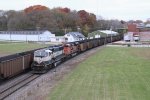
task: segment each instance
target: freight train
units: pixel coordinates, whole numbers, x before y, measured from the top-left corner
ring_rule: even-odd
[[[118,36],[115,36],[103,38],[88,39],[74,42],[71,42],[65,43],[61,45],[56,46],[52,46],[39,50],[35,51],[34,54],[34,59],[31,67],[33,71],[33,73],[44,73],[46,72],[53,67],[56,67],[58,63],[62,62],[66,59],[73,56],[90,49],[98,46],[105,45],[103,44],[108,43],[120,40],[121,39],[120,35],[116,35]]]
[[[15,54],[0,58],[0,79],[6,79],[17,75],[23,72],[28,69],[32,69],[33,71],[33,73],[43,73],[47,72],[50,68],[58,66],[57,65],[57,64],[73,56],[95,47],[103,45],[109,43],[121,40],[122,39],[122,35],[118,35],[114,36],[110,36],[103,38],[90,39],[79,41],[67,43],[65,43],[62,45],[52,46],[44,48],[24,52]]]

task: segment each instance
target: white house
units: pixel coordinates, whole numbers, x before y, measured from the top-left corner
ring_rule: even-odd
[[[66,42],[71,42],[83,40],[85,39],[85,37],[82,33],[76,32],[70,32],[64,35]]]
[[[51,41],[49,42],[57,42],[62,43],[66,41],[64,36],[58,36],[54,37],[51,37]]]
[[[105,33],[107,35],[112,35],[113,36],[119,34],[117,32],[110,30],[99,30],[99,32]]]
[[[146,24],[145,26],[146,28],[150,28],[150,24]]]
[[[53,41],[51,39],[56,36],[54,35],[56,34],[53,34],[49,31],[45,30],[47,31],[0,31],[0,40],[4,40],[15,41]]]

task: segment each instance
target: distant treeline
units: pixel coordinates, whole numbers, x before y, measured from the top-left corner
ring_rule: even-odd
[[[17,31],[26,30],[48,30],[56,34],[57,35],[62,35],[69,31],[79,31],[87,35],[87,33],[100,29],[108,29],[112,28],[114,30],[118,28],[118,27],[122,27],[122,23],[118,20],[105,20],[102,18],[96,19],[96,15],[92,13],[90,13],[84,10],[77,11],[75,10],[71,10],[68,8],[56,8],[50,9],[44,6],[38,5],[34,6],[32,6],[20,11],[8,10],[10,11],[0,11],[0,30],[3,31],[9,30],[13,31],[13,30]]]

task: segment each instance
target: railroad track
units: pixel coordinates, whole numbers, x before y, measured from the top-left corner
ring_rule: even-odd
[[[39,77],[41,75],[35,75],[30,73],[20,78],[16,79],[16,80],[5,85],[5,84],[1,86],[0,87],[0,100],[2,100],[10,95],[21,88],[25,86],[32,81]]]

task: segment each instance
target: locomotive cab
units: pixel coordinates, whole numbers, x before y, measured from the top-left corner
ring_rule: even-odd
[[[52,51],[48,50],[38,50],[40,51],[35,51],[34,54],[34,61],[35,61],[39,64],[44,61],[48,61],[46,60],[52,57],[50,56],[52,53]]]
[[[31,67],[33,70],[35,74],[37,70],[38,74],[40,71],[44,71],[44,72],[51,67],[50,65],[54,62],[51,62],[53,52],[51,50],[47,49],[42,49],[44,50],[38,50],[34,52],[34,60]]]

